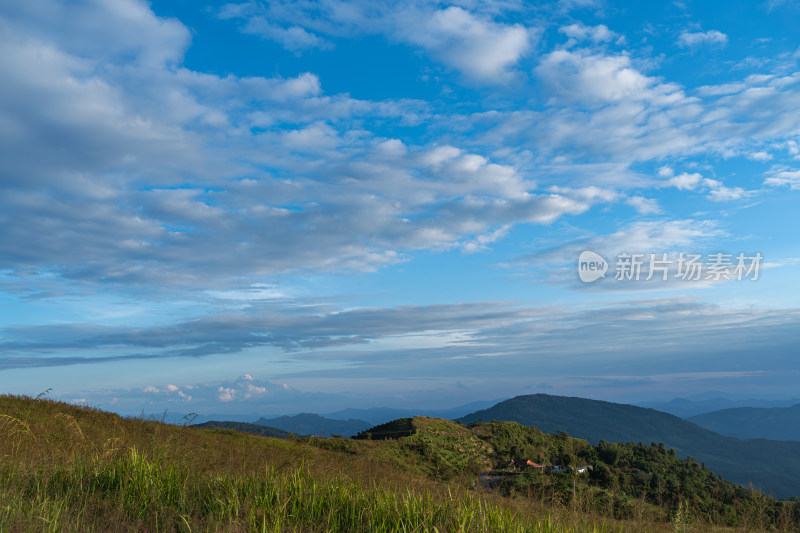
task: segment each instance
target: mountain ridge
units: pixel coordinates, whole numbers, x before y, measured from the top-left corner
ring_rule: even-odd
[[[755,398],[740,400],[717,396],[709,397],[699,395],[687,398],[677,398],[667,401],[656,401],[638,402],[634,405],[654,409],[687,419],[703,414],[735,408],[749,407],[754,408],[770,408],[789,407],[800,403],[800,398],[795,398],[780,400],[759,399]]]
[[[687,419],[688,421],[715,432],[740,439],[757,438],[772,440],[781,440],[800,441],[800,403],[789,407],[758,408],[750,407],[743,407],[720,410],[695,416]]]
[[[270,419],[261,417],[254,424],[272,427],[299,435],[311,435],[325,437],[336,435],[349,437],[371,427],[371,423],[363,420],[353,419],[342,420],[329,418],[313,413],[302,413],[292,416],[286,415]]]
[[[191,427],[202,429],[211,429],[232,430],[255,435],[280,438],[286,439],[290,437],[291,433],[283,430],[265,425],[234,421],[215,421],[213,420],[197,424],[193,424]]]

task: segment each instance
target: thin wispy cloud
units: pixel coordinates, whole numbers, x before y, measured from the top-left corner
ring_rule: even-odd
[[[704,32],[699,31],[697,32],[684,31],[678,38],[678,44],[683,47],[689,48],[693,48],[701,46],[724,46],[728,41],[728,35],[717,30],[709,30]]]

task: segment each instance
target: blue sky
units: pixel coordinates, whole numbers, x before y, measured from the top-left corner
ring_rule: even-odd
[[[579,0],[552,2],[340,2],[332,0],[212,3],[190,0],[34,0],[0,3],[0,219],[0,391],[51,396],[126,413],[150,411],[275,414],[372,406],[437,407],[538,392],[633,402],[718,391],[740,397],[796,397],[800,338],[798,211],[800,195],[800,46],[796,30],[800,7],[796,1],[714,2],[629,3]],[[682,254],[696,254],[707,269],[712,254],[745,259],[760,257],[756,277],[681,279],[677,263]],[[620,253],[642,254],[644,274],[667,253],[667,279],[616,280]],[[608,261],[606,277],[587,283],[578,278],[578,255],[588,249]]]

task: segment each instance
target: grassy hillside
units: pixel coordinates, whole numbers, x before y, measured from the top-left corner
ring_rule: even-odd
[[[701,467],[657,450],[635,450],[613,445],[600,449],[578,439],[544,433],[515,423],[479,424],[469,428],[447,420],[416,417],[396,423],[397,437],[383,440],[302,438],[287,440],[252,435],[234,431],[172,426],[154,421],[122,418],[113,414],[52,401],[0,396],[0,502],[0,531],[265,531],[320,532],[443,531],[567,533],[702,531],[798,531],[800,508],[742,489],[734,490]],[[504,468],[510,459],[529,457],[566,466],[590,462],[600,467],[591,478],[569,473],[541,475],[535,472],[514,472]],[[624,469],[633,464],[653,469],[653,475],[663,475],[663,485],[642,481]],[[686,489],[701,481],[709,493]]]
[[[759,438],[763,439],[800,441],[800,404],[789,407],[777,408],[757,408],[747,407],[726,409],[703,414],[689,418],[689,421],[712,431],[733,437],[743,439]]]
[[[546,432],[564,431],[571,435],[596,443],[602,440],[609,442],[662,443],[668,448],[674,448],[678,456],[696,458],[727,479],[745,486],[753,485],[779,497],[800,496],[800,443],[759,440],[743,441],[715,433],[672,415],[646,408],[587,399],[537,394],[517,397],[500,403],[491,408],[470,414],[460,419],[465,423],[495,420],[515,421],[525,425],[533,425]]]
[[[254,424],[242,422],[228,421],[210,421],[190,426],[201,429],[208,429],[231,430],[256,435],[287,439],[291,437],[292,433],[276,428],[258,424]]]
[[[310,438],[291,440],[262,437],[231,431],[172,426],[154,421],[127,419],[102,411],[51,401],[0,395],[0,532],[40,531],[252,531],[291,532],[500,531],[544,533],[617,532],[631,533],[642,530],[641,524],[618,522],[599,517],[468,490],[462,480],[444,482],[426,473],[425,460],[400,443]],[[668,531],[668,525],[656,524],[653,531]]]

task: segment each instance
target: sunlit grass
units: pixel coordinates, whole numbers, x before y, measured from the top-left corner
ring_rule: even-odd
[[[0,519],[0,529],[10,530],[76,531],[139,528],[147,530],[194,531],[237,529],[260,531],[299,531],[388,532],[429,531],[568,532],[574,529],[557,527],[547,518],[537,521],[525,520],[512,512],[469,495],[440,498],[429,492],[396,492],[343,479],[317,480],[303,465],[290,472],[278,473],[268,467],[261,473],[215,475],[207,473],[196,474],[184,465],[161,464],[131,447],[124,456],[110,460],[95,456],[89,459],[79,456],[63,467],[25,470],[3,462]]]
[[[0,532],[36,531],[194,531],[345,532],[506,532],[565,533],[664,532],[674,529],[670,523],[610,520],[584,511],[522,498],[510,499],[494,494],[468,490],[474,479],[453,479],[447,483],[431,479],[413,457],[392,442],[287,440],[251,436],[230,431],[202,430],[122,417],[88,408],[81,408],[58,402],[0,395]],[[723,529],[697,526],[686,531],[719,531]]]

